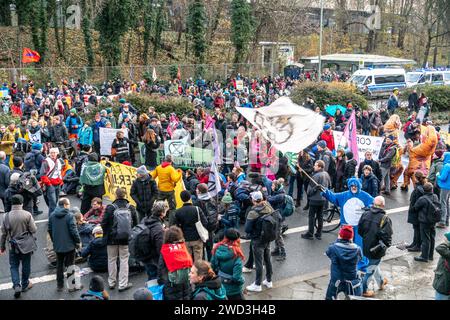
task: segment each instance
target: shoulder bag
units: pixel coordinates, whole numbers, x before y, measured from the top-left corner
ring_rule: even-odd
[[[195,224],[196,229],[199,235],[201,240],[205,243],[209,238],[209,234],[208,230],[204,227],[201,221],[199,213],[199,209],[200,208],[196,207],[198,217],[198,221]]]

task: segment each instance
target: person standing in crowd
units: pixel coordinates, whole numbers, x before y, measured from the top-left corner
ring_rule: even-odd
[[[295,175],[291,175],[289,182],[289,189],[288,193],[291,197],[293,196],[294,184],[295,180],[297,183],[297,194],[295,207],[300,207],[304,192],[306,195],[306,191],[309,181],[306,174],[311,175],[313,171],[313,161],[307,151],[301,150],[298,155],[297,168]]]
[[[363,174],[360,178],[362,186],[362,190],[366,192],[373,197],[374,197],[378,196],[379,192],[378,188],[379,184],[379,182],[375,175],[373,174],[372,169],[369,165],[365,165],[363,169]]]
[[[435,274],[433,282],[433,287],[435,290],[435,300],[450,300],[450,269],[449,265],[450,257],[450,232],[444,233],[444,242],[436,247],[436,251],[440,256],[437,266],[435,270]]]
[[[227,300],[226,291],[223,285],[222,285],[220,277],[217,276],[211,268],[210,263],[204,260],[200,260],[195,262],[191,269],[189,276],[190,278],[190,282],[194,287],[192,295],[192,300]]]
[[[428,182],[423,185],[424,195],[419,198],[414,205],[414,209],[418,214],[418,218],[420,225],[420,232],[422,244],[421,247],[421,255],[417,257],[414,257],[414,260],[421,262],[428,262],[429,260],[433,260],[435,243],[435,223],[433,220],[433,214],[436,210],[435,203],[439,203],[437,196],[433,192],[433,187],[431,183]]]
[[[93,135],[94,149],[97,154],[100,154],[100,128],[105,128],[107,120],[106,119],[101,117],[99,113],[98,112],[95,116],[92,126]]]
[[[308,231],[300,236],[304,239],[313,240],[314,236],[320,240],[321,238],[323,223],[323,209],[326,203],[326,199],[321,195],[321,190],[327,189],[331,187],[331,180],[329,175],[324,169],[325,165],[322,160],[317,160],[314,165],[314,174],[312,177],[313,182],[308,185],[308,190],[307,192],[308,196],[309,210]],[[314,233],[314,229],[316,218],[318,222],[316,233]]]
[[[137,217],[135,207],[129,204],[126,198],[127,194],[126,190],[118,187],[115,193],[116,199],[113,203],[107,206],[105,212],[101,225],[106,239],[108,258],[108,283],[111,290],[115,289],[117,280],[117,259],[119,258],[120,267],[119,276],[119,292],[125,291],[132,287],[132,283],[128,282],[128,274],[129,268],[128,264],[129,254],[129,240],[131,233],[131,228],[137,224]]]
[[[189,278],[190,269],[193,264],[192,258],[187,249],[182,230],[176,226],[172,226],[164,232],[164,243],[162,246],[158,266],[158,284],[164,285],[163,292],[164,300],[191,300],[191,292],[192,294]]]
[[[396,153],[396,146],[394,142],[394,136],[387,136],[381,148],[379,155],[379,159],[381,170],[382,177],[381,178],[381,190],[385,190],[382,192],[387,195],[390,195],[391,186],[390,181],[390,170],[392,166],[392,160]]]
[[[202,225],[206,228],[208,223],[205,214],[202,209],[192,204],[191,195],[188,191],[185,190],[180,193],[181,200],[183,201],[183,206],[175,211],[173,224],[178,226],[182,230],[186,242],[186,246],[188,251],[191,255],[194,262],[202,259],[203,255],[203,248],[204,244],[201,239],[198,233],[195,223],[200,221]]]
[[[83,190],[83,194],[81,204],[81,213],[86,214],[89,210],[91,206],[91,203],[94,198],[102,198],[105,193],[105,189],[104,185],[105,177],[110,178],[107,174],[105,166],[98,162],[98,156],[95,152],[88,155],[88,161],[82,165],[80,176],[80,180],[79,180]]]
[[[142,257],[138,260],[142,261],[145,267],[148,278],[148,280],[152,280],[157,278],[157,271],[159,260],[161,248],[163,244],[164,232],[165,227],[163,223],[165,215],[168,213],[169,207],[166,201],[156,201],[153,205],[151,212],[151,215],[146,216],[142,221],[149,230],[149,235],[150,243],[147,245],[150,246],[150,256]]]
[[[82,249],[81,254],[82,258],[88,259],[88,266],[95,272],[102,273],[108,271],[108,263],[107,246],[104,238],[103,237],[103,231],[100,225],[98,225],[93,228],[92,233],[94,237],[87,246]]]
[[[369,150],[365,152],[365,157],[364,161],[359,164],[358,171],[358,177],[362,178],[364,171],[364,167],[367,165],[371,167],[372,168],[372,172],[378,180],[380,183],[382,176],[380,166],[378,162],[373,159],[373,153]]]
[[[34,237],[37,231],[36,225],[31,213],[22,209],[23,201],[23,197],[20,195],[14,195],[11,199],[12,206],[11,211],[7,213],[3,220],[1,230],[0,251],[0,255],[4,254],[6,250],[6,243],[7,239],[9,243],[9,260],[14,293],[14,298],[19,298],[22,292],[26,292],[34,286],[29,280],[31,269],[31,256],[36,248],[22,248],[13,243],[16,238],[22,236],[25,232]],[[22,263],[22,275],[20,278],[19,267]]]
[[[354,157],[353,153],[349,151],[349,152],[346,153],[346,162],[344,168],[344,173],[343,177],[344,185],[345,187],[347,185],[347,181],[351,178],[355,177],[356,169],[356,168],[358,164],[356,159],[354,159]]]
[[[418,170],[415,174],[416,184],[414,189],[410,197],[407,222],[412,224],[414,233],[413,234],[413,240],[411,244],[405,247],[409,252],[421,252],[421,243],[420,224],[418,214],[419,213],[413,209],[418,199],[425,194],[423,187],[427,180],[423,173]]]
[[[13,146],[15,142],[15,138],[13,134],[8,130],[6,129],[5,125],[0,125],[0,151],[4,151],[7,156],[6,159],[6,164],[9,165],[10,158],[13,153]]]
[[[78,134],[80,130],[83,126],[83,121],[80,116],[77,115],[77,111],[74,107],[70,110],[70,114],[68,118],[67,116],[66,122],[66,126],[68,130],[69,135],[69,139],[74,139],[78,140]]]
[[[63,164],[61,160],[58,158],[59,152],[58,148],[51,148],[48,156],[42,164],[40,172],[40,177],[41,181],[44,191],[44,198],[47,205],[49,209],[48,216],[55,210],[57,202],[59,198],[60,189],[63,182],[61,173]]]
[[[354,234],[352,226],[346,225],[342,225],[336,242],[332,243],[327,249],[326,254],[331,261],[331,270],[330,279],[326,294],[326,300],[332,300],[336,299],[339,292],[343,292],[347,295],[362,296],[361,280],[358,275],[357,270],[357,265],[362,256],[361,248],[352,241]]]
[[[145,164],[151,172],[152,171],[156,168],[157,164],[158,165],[157,161],[157,157],[158,149],[161,143],[160,137],[156,135],[154,130],[152,129],[147,129],[143,138],[143,142],[145,143]]]
[[[441,191],[440,194],[440,200],[442,217],[440,222],[437,226],[440,228],[448,227],[449,225],[450,211],[449,207],[450,193],[450,152],[445,152],[443,156],[443,166],[441,172],[437,174],[437,184]]]
[[[336,162],[336,173],[334,177],[329,177],[335,181],[334,188],[336,192],[341,192],[345,190],[344,178],[346,159],[345,152],[342,148],[337,151]]]
[[[268,288],[272,288],[272,266],[270,252],[270,243],[261,237],[262,229],[262,217],[266,215],[271,214],[274,210],[264,199],[261,191],[256,191],[251,193],[251,197],[253,205],[248,213],[245,225],[245,231],[250,237],[251,241],[250,245],[251,245],[256,267],[256,279],[251,285],[247,286],[247,290],[250,291],[261,292],[262,290],[261,284]],[[266,279],[262,282],[263,268],[263,262],[266,268]]]
[[[14,167],[11,173],[10,180],[10,184],[5,191],[5,212],[9,212],[11,209],[11,196],[18,194],[22,195],[24,200],[23,205],[23,210],[33,213],[33,194],[27,190],[23,188],[23,186],[19,180],[24,177],[23,165],[23,161],[21,157],[14,157],[13,161]],[[29,181],[33,181],[31,176]],[[37,185],[37,180],[34,181]]]
[[[75,249],[81,249],[81,240],[76,225],[74,216],[70,211],[70,201],[66,198],[62,198],[58,200],[58,205],[52,214],[49,214],[48,228],[48,232],[53,243],[53,248],[57,257],[57,290],[61,292],[64,288],[64,267],[67,267],[67,280],[71,279],[75,271],[74,267],[75,253]],[[69,292],[71,292],[82,289],[82,285],[78,287],[76,283],[68,283]]]
[[[399,106],[398,95],[399,92],[397,88],[394,88],[393,92],[390,97],[387,104],[387,108],[390,115],[394,114],[396,110]]]
[[[153,179],[158,178],[158,196],[157,200],[167,200],[169,204],[170,209],[169,218],[169,222],[173,212],[176,208],[175,192],[174,191],[176,185],[182,177],[182,169],[175,169],[173,166],[172,155],[167,155],[164,161],[161,165],[157,166],[155,170],[150,173]]]
[[[129,142],[128,138],[124,137],[124,132],[122,131],[117,131],[116,136],[116,137],[113,142],[111,148],[111,154],[115,162],[122,163],[125,161],[129,161],[130,159],[130,155],[128,143]]]
[[[138,216],[138,221],[142,221],[143,218],[150,215],[153,207],[153,203],[158,194],[158,191],[156,183],[152,178],[147,170],[145,166],[140,166],[137,170],[136,178],[133,182],[131,187],[130,194],[132,198],[136,204],[136,208]]]
[[[79,132],[78,142],[80,146],[80,149],[83,149],[84,146],[92,146],[93,142],[93,131],[91,125],[91,121],[86,121],[82,127],[81,128]]]
[[[362,215],[358,224],[358,232],[363,240],[363,253],[369,260],[367,271],[364,276],[362,283],[363,297],[374,297],[374,292],[368,289],[368,283],[371,276],[374,276],[380,289],[382,291],[387,283],[387,279],[382,277],[380,267],[381,259],[386,253],[387,248],[391,246],[392,242],[392,237],[393,231],[392,226],[392,222],[384,210],[385,206],[385,199],[381,196],[377,196],[374,200],[373,206]]]
[[[6,205],[5,196],[6,189],[9,187],[10,181],[11,172],[9,167],[10,166],[5,163],[6,159],[6,155],[4,151],[0,151],[0,198],[2,202],[4,210],[5,210]]]
[[[325,124],[323,130],[323,131],[320,137],[320,140],[322,140],[326,142],[326,147],[327,145],[328,150],[332,151],[335,150],[335,146],[334,139],[332,131],[331,126],[330,124]]]
[[[414,112],[418,113],[418,101],[419,99],[416,88],[409,94],[408,99],[408,113],[411,114]]]
[[[284,181],[283,177],[273,181],[272,184],[272,192],[270,196],[268,196],[267,200],[274,210],[278,210],[280,213],[281,219],[279,222],[280,229],[278,232],[277,237],[275,241],[275,247],[271,254],[273,256],[279,256],[275,259],[278,261],[282,261],[286,260],[286,252],[285,245],[282,234],[282,223],[286,220],[281,214],[286,205],[286,193],[284,189]]]
[[[243,286],[245,281],[242,275],[243,260],[245,259],[240,244],[240,235],[237,229],[230,228],[225,231],[224,239],[216,244],[215,245],[212,252],[211,267],[220,278],[225,289],[228,300],[245,300],[243,293]]]

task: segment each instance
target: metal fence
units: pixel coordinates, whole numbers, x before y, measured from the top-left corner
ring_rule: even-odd
[[[205,80],[224,80],[233,75],[239,73],[247,77],[261,77],[270,75],[273,76],[281,72],[281,67],[279,63],[239,64],[206,64],[200,65],[196,64],[188,65],[184,64],[164,65],[155,65],[139,66],[135,65],[111,67],[66,67],[14,68],[0,68],[0,81],[5,82],[16,82],[32,80],[37,84],[44,84],[48,82],[60,83],[62,79],[72,80],[76,81],[80,79],[88,83],[99,84],[117,77],[128,80],[135,81],[139,81],[145,78],[152,79],[153,71],[154,67],[157,77],[157,81],[168,81],[172,79],[174,74],[176,75],[179,67],[182,80],[191,77],[195,79],[197,75],[201,75]]]

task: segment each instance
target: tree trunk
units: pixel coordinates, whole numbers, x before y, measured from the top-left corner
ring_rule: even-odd
[[[403,51],[404,47],[404,43],[406,34],[406,27],[402,26],[399,29],[398,35],[397,48],[402,49]]]
[[[129,31],[128,46],[127,55],[126,57],[125,64],[129,64],[130,60],[131,47],[132,41],[132,34],[134,33],[130,32]]]
[[[374,49],[375,34],[374,30],[370,30],[368,34],[367,40],[367,44],[366,47],[365,52],[368,53],[372,52]]]
[[[431,45],[431,39],[432,41],[431,32],[432,32],[431,29],[428,29],[427,34],[427,42],[425,48],[424,54],[422,67],[426,67],[428,59],[430,53]]]
[[[214,20],[212,24],[211,29],[209,32],[208,41],[208,54],[209,54],[211,46],[212,46],[213,40],[219,24],[221,15],[223,10],[225,1],[219,1],[215,16],[214,15]]]
[[[63,58],[63,54],[61,48],[61,44],[59,35],[58,22],[58,16],[57,11],[58,13],[58,7],[55,0],[54,1],[54,17],[53,15],[54,22],[53,20],[54,28],[54,33],[57,47],[58,55]]]

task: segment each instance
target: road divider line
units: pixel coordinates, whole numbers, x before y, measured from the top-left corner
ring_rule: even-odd
[[[35,284],[48,282],[56,280],[56,274],[51,274],[53,275],[46,275],[44,276],[31,279],[30,280],[31,283]],[[3,283],[5,284],[0,284],[0,291],[12,289],[13,284],[11,283]]]

